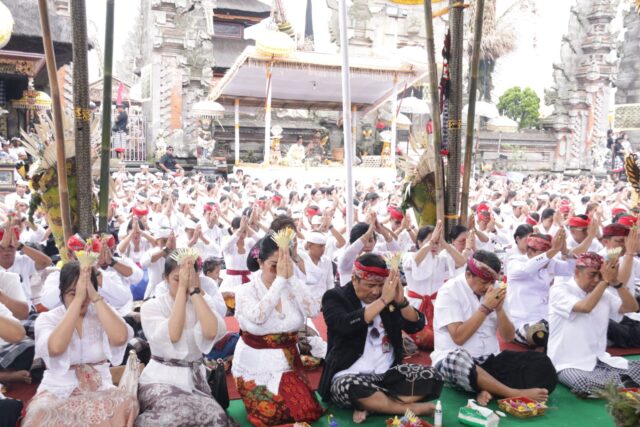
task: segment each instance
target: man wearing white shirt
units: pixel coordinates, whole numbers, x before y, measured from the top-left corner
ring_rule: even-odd
[[[589,396],[613,382],[620,387],[630,385],[623,377],[629,377],[637,386],[640,381],[640,361],[629,361],[620,357],[613,357],[606,352],[607,340],[607,330],[609,319],[620,320],[623,314],[638,311],[638,304],[624,284],[618,282],[618,273],[617,262],[605,263],[602,257],[594,253],[584,253],[577,259],[575,277],[568,282],[552,286],[550,296],[550,333],[548,353],[554,364],[561,382],[567,386],[575,393],[582,396]],[[610,287],[614,289],[618,297],[607,291]]]
[[[507,300],[510,317],[516,327],[515,342],[532,347],[546,347],[548,335],[548,311],[549,289],[556,276],[571,276],[574,270],[575,265],[572,261],[566,262],[555,258],[562,250],[565,243],[566,233],[561,228],[552,239],[550,235],[533,234],[527,237],[527,256],[522,258],[514,258],[509,265],[508,285],[509,289]]]
[[[597,253],[602,250],[603,246],[596,238],[596,235],[590,236],[588,228],[591,222],[590,218],[585,215],[579,215],[569,218],[567,223],[570,233],[567,237],[567,249],[573,249],[581,244],[588,238],[590,243],[587,249],[588,251]]]
[[[538,401],[546,401],[557,384],[557,378],[552,362],[541,352],[526,352],[500,351],[497,335],[498,330],[505,341],[512,341],[515,335],[515,329],[504,307],[507,289],[493,286],[500,276],[501,262],[495,254],[481,250],[468,259],[466,273],[448,281],[439,291],[434,306],[434,323],[435,349],[431,354],[432,362],[447,382],[468,392],[477,393],[478,403],[485,405],[494,397],[516,397],[523,396]]]
[[[300,251],[300,256],[304,262],[306,275],[306,284],[310,287],[312,296],[320,303],[323,295],[326,291],[334,287],[333,272],[332,263],[324,254],[327,241],[327,237],[323,234],[319,232],[311,232],[306,236],[305,251]]]

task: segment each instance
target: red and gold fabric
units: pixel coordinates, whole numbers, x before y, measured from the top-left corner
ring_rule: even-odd
[[[277,395],[270,392],[266,386],[258,385],[253,381],[244,381],[241,377],[236,379],[236,387],[243,400],[249,421],[256,427],[280,425],[295,422],[312,422],[317,420],[324,412],[307,382],[302,371],[303,365],[297,347],[297,333],[268,334],[260,336],[241,331],[241,337],[245,344],[256,349],[282,349],[292,370],[282,374]]]
[[[414,340],[420,349],[425,350],[434,350],[434,334],[433,327],[434,307],[433,303],[437,296],[437,292],[430,295],[421,295],[411,290],[407,290],[407,295],[408,297],[422,300],[418,310],[425,316],[426,322],[425,326],[422,331],[410,335]]]

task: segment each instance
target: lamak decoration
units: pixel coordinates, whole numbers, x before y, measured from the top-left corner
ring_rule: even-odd
[[[56,145],[54,127],[52,120],[47,113],[38,113],[38,122],[34,125],[35,133],[28,133],[21,129],[24,148],[35,160],[24,179],[28,179],[32,194],[28,215],[30,220],[33,221],[33,215],[38,208],[44,212],[48,223],[63,261],[67,261],[63,231],[57,173]],[[75,157],[75,146],[73,118],[67,114],[63,115],[64,123],[64,138],[70,210],[73,233],[77,229],[79,220],[78,208],[77,175]],[[101,121],[98,116],[94,116],[91,121],[91,134],[92,148],[100,143]],[[92,150],[92,156],[91,161],[94,171],[99,171],[99,159],[97,150]],[[94,209],[97,209],[97,200],[93,194],[93,199]]]

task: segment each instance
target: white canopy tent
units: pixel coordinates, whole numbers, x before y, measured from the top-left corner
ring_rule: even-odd
[[[224,105],[233,105],[236,116],[236,129],[235,152],[239,152],[238,111],[239,106],[265,108],[265,141],[264,166],[269,164],[270,150],[271,108],[329,110],[338,111],[343,110],[342,64],[344,59],[338,54],[296,51],[285,57],[265,56],[251,46],[246,48],[226,74],[212,89],[210,98]],[[349,57],[351,115],[353,120],[352,133],[356,130],[357,114],[364,115],[375,110],[391,99],[397,112],[397,93],[426,77],[427,71],[410,64],[398,57],[368,57]],[[395,156],[396,120],[393,120],[391,150],[393,162]],[[351,174],[350,153],[345,153],[347,176]],[[346,120],[344,125],[349,126],[350,120]],[[347,151],[350,144],[344,144]]]

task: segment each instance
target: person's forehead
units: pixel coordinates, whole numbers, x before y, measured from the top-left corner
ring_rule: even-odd
[[[375,281],[364,279],[357,278],[356,282],[357,282],[358,285],[363,286],[371,287],[378,286],[382,286],[384,283],[384,281]]]

